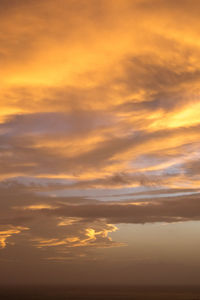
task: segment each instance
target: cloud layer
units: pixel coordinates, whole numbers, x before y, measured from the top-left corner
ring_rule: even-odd
[[[200,30],[199,11],[200,5],[198,0],[165,1],[161,0],[121,0],[55,1],[12,1],[0,0],[0,67],[1,71],[0,112],[0,250],[3,254],[2,262],[13,258],[18,250],[29,251],[37,261],[50,261],[82,259],[99,259],[104,248],[113,251],[123,247],[128,243],[113,238],[121,224],[140,224],[175,223],[200,220],[199,197],[200,167],[200,91],[199,84],[200,49],[199,38]]]

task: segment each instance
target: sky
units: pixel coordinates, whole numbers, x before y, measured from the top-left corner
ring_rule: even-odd
[[[200,284],[200,185],[200,40],[200,2],[196,0],[33,0],[0,0],[0,226],[0,284],[62,284],[181,285]]]

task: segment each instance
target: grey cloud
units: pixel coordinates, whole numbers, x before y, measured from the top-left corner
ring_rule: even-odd
[[[59,216],[76,217],[84,218],[89,219],[94,219],[105,218],[108,222],[115,223],[131,223],[135,224],[140,223],[169,222],[173,222],[195,220],[200,220],[200,206],[199,195],[195,196],[181,197],[176,197],[173,199],[162,201],[156,200],[146,203],[139,205],[135,205],[127,203],[120,204],[120,203],[115,204],[113,203],[77,206],[64,205],[54,210],[43,209],[42,212],[46,214],[54,214]]]
[[[191,71],[186,69],[182,69],[177,65],[173,67],[164,63],[155,61],[151,55],[151,57],[145,56],[147,57],[135,57],[125,60],[123,67],[125,70],[123,78],[119,78],[115,81],[120,85],[124,85],[124,93],[131,93],[137,91],[144,90],[146,94],[145,99],[139,101],[136,99],[129,100],[116,107],[116,110],[128,111],[134,113],[140,112],[140,113],[145,111],[151,113],[156,110],[162,110],[166,112],[171,112],[176,109],[178,109],[192,101],[192,94],[194,98],[198,97],[199,89],[195,87],[194,83],[197,83],[200,77],[200,73],[198,69]],[[189,69],[189,59],[192,54],[192,48],[183,57]],[[179,56],[183,56],[181,52]],[[189,88],[189,96],[187,94]]]
[[[189,176],[196,177],[200,175],[200,160],[198,159],[194,159],[192,160],[191,160],[187,162],[182,165],[182,169],[188,177]]]
[[[0,138],[1,144],[1,152],[0,163],[1,165],[0,174],[18,173],[29,175],[43,174],[76,173],[83,172],[86,167],[91,170],[99,169],[116,163],[117,161],[113,159],[114,155],[119,154],[123,154],[123,152],[133,148],[133,160],[140,155],[140,150],[141,145],[145,145],[147,143],[173,138],[181,134],[185,136],[195,132],[199,133],[199,125],[196,126],[186,127],[175,129],[161,130],[154,132],[147,133],[143,131],[134,133],[124,137],[112,137],[100,143],[97,143],[95,149],[89,150],[85,153],[81,153],[72,157],[59,153],[57,153],[56,149],[51,149],[47,147],[40,148],[34,147],[34,137],[6,137],[4,136]],[[134,154],[134,149],[138,151]]]
[[[80,255],[88,255],[93,248],[97,248],[118,247],[123,245],[109,238],[109,233],[115,230],[114,224],[140,224],[160,222],[166,222],[195,221],[200,220],[200,207],[199,194],[176,196],[172,195],[166,199],[150,197],[145,199],[145,192],[143,198],[138,201],[133,195],[131,199],[125,201],[111,202],[105,202],[97,201],[83,197],[57,197],[53,198],[36,194],[32,191],[23,189],[22,185],[15,183],[1,183],[1,191],[2,199],[0,217],[0,227],[4,229],[20,226],[27,227],[28,229],[19,234],[13,235],[7,238],[7,248],[0,251],[8,251],[13,258],[13,253],[11,249],[19,246],[25,250],[28,247],[38,247],[43,249],[40,259],[45,259],[43,254],[47,251],[47,257],[51,258],[55,260],[61,256],[66,259],[72,259]],[[48,204],[52,208],[40,208],[40,204],[44,205]],[[39,255],[37,250],[34,255]]]
[[[0,129],[4,132],[5,136],[8,135],[21,136],[30,134],[32,135],[36,134],[45,135],[43,134],[54,136],[56,133],[56,136],[69,136],[73,134],[80,135],[87,134],[98,127],[102,128],[111,123],[112,117],[105,113],[94,111],[90,112],[86,111],[77,111],[79,110],[68,113],[63,113],[59,112],[55,113],[51,112],[47,113],[40,113],[20,115],[20,114],[8,117],[4,123],[0,125]]]
[[[123,187],[133,184],[138,184],[142,186],[158,186],[166,179],[164,175],[161,179],[161,175],[154,175],[146,173],[139,172],[137,173],[130,173],[122,172],[120,173],[114,173],[113,175],[104,177],[105,178],[100,178],[88,180],[81,180],[83,181],[73,183],[66,186],[63,185],[61,188],[66,189],[87,188],[104,188],[111,187],[109,188],[116,187]]]

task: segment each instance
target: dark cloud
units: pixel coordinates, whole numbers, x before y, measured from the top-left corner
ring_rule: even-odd
[[[54,210],[43,209],[43,213],[55,214],[59,216],[76,217],[94,219],[104,218],[108,220],[108,222],[115,223],[139,223],[168,222],[174,222],[194,220],[200,220],[199,194],[198,196],[187,196],[189,198],[181,197],[174,199],[160,201],[156,200],[153,201],[148,199],[146,203],[131,203],[133,204],[125,203],[122,204],[118,203],[117,204],[111,203],[90,205],[76,206],[63,205],[63,207],[57,208]]]
[[[118,228],[114,224],[128,224],[167,223],[171,223],[200,220],[200,208],[199,193],[193,194],[191,189],[181,190],[182,193],[191,192],[187,196],[183,194],[182,196],[175,195],[177,189],[171,190],[162,190],[156,195],[162,195],[162,193],[169,193],[169,197],[152,197],[156,192],[152,192],[151,197],[147,197],[145,192],[138,194],[143,197],[139,200],[137,198],[138,192],[134,195],[129,194],[129,200],[103,202],[83,197],[53,197],[43,196],[34,192],[35,190],[34,184],[31,191],[31,183],[27,186],[14,182],[5,182],[1,184],[1,197],[2,195],[0,218],[1,235],[0,236],[4,252],[13,245],[23,247],[27,242],[30,247],[47,251],[47,258],[55,260],[60,257],[67,259],[72,259],[79,255],[86,255],[90,249],[115,247],[122,246],[122,243],[113,240],[108,236]],[[76,249],[74,255],[73,254],[74,249]]]
[[[191,176],[193,176],[197,178],[198,175],[200,175],[200,160],[198,159],[194,159],[192,160],[187,162],[182,166],[183,170],[186,174],[186,175]]]
[[[66,155],[68,147],[66,145],[66,154],[61,152],[57,149],[49,147],[38,147],[34,136],[11,137],[3,136],[0,138],[1,142],[1,155],[0,159],[1,167],[1,174],[17,173],[31,175],[42,174],[55,174],[64,173],[73,174],[73,172],[84,172],[86,167],[90,170],[100,169],[106,166],[114,165],[119,161],[114,155],[122,155],[124,152],[132,150],[133,154],[131,158],[135,159],[144,152],[147,146],[152,147],[152,151],[154,152],[156,148],[153,143],[162,143],[160,147],[166,149],[170,146],[164,144],[167,140],[170,141],[179,136],[184,136],[186,140],[185,143],[189,143],[185,136],[189,137],[192,133],[198,135],[199,129],[199,125],[195,126],[164,130],[159,130],[155,132],[147,133],[143,131],[131,134],[125,137],[112,137],[96,144],[94,149],[79,152],[79,148],[77,148],[78,153],[71,156]],[[64,140],[60,137],[58,137],[57,142]],[[44,141],[48,142],[48,138],[43,140]],[[148,153],[151,153],[150,148]],[[56,143],[56,136],[54,142]]]
[[[50,133],[52,137],[56,135],[63,137],[64,135],[73,137],[73,135],[78,135],[89,134],[93,130],[99,127],[104,127],[110,123],[111,123],[111,119],[104,113],[103,115],[101,112],[75,111],[68,114],[66,113],[44,113],[19,115],[11,116],[0,126],[0,130],[2,130],[7,135],[21,136],[22,135],[35,135],[37,134],[43,136]]]

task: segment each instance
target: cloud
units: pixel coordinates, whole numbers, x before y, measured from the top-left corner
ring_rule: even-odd
[[[54,247],[61,247],[61,253],[65,249],[77,247],[82,248],[102,248],[122,246],[123,244],[112,241],[112,240],[108,235],[109,232],[113,232],[117,230],[117,227],[111,224],[106,224],[104,220],[100,220],[91,223],[89,228],[89,224],[86,222],[77,221],[81,229],[77,230],[75,235],[72,235],[72,233],[66,237],[53,238],[51,239],[37,238],[33,239],[34,244],[39,248]],[[68,226],[67,219],[63,219],[62,226]],[[59,223],[59,227],[60,225],[61,223]],[[72,225],[73,223],[69,224]]]
[[[199,173],[200,175],[200,160],[198,159],[194,159],[189,161],[184,164],[183,165],[183,170],[185,171],[186,175],[196,177],[197,180]]]
[[[140,0],[133,1],[111,0],[90,1],[64,0],[33,1],[13,0],[11,6],[6,0],[0,0],[0,66],[1,70],[0,113],[0,246],[5,258],[16,258],[17,253],[30,252],[36,262],[44,259],[55,260],[96,259],[99,249],[120,247],[125,244],[114,239],[117,224],[145,224],[199,221],[199,181],[200,95],[199,82],[200,74],[199,27],[199,0],[186,1]]]
[[[124,202],[99,204],[81,205],[79,206],[75,205],[64,205],[59,208],[53,210],[43,209],[41,212],[49,214],[54,214],[59,216],[74,217],[90,219],[98,219],[105,218],[108,222],[115,223],[131,223],[135,224],[139,223],[144,224],[144,223],[165,222],[174,222],[194,220],[199,220],[199,194],[195,195],[191,195],[187,197],[182,196],[178,197],[170,197],[173,199],[157,199],[155,200],[149,199],[144,202],[144,198],[142,202],[136,202],[129,200],[129,203]]]
[[[9,237],[12,246],[12,240],[16,244],[21,241],[12,235],[20,232],[28,227],[29,229],[23,239],[27,241],[31,247],[42,248],[46,249],[54,247],[54,256],[62,253],[69,252],[71,258],[73,248],[75,247],[84,253],[91,249],[123,246],[122,243],[112,240],[108,234],[114,232],[118,228],[114,224],[131,224],[166,223],[171,223],[200,220],[199,210],[199,192],[192,190],[182,190],[176,195],[177,190],[171,190],[157,191],[152,191],[151,197],[147,197],[145,192],[139,194],[142,199],[137,199],[138,193],[134,195],[129,194],[129,199],[117,202],[113,201],[103,202],[82,197],[61,197],[51,198],[47,196],[43,196],[28,192],[24,193],[24,190],[19,186],[14,186],[15,192],[5,187],[1,189],[4,194],[4,202],[2,203],[1,218],[1,227],[10,229],[1,230],[2,240],[2,245],[6,246],[5,240]],[[162,193],[168,193],[168,197],[161,197]],[[190,194],[185,195],[186,191]]]
[[[4,229],[3,231],[1,227],[0,236],[0,248],[5,248],[6,246],[9,242],[7,240],[11,237],[13,236],[11,235],[19,234],[24,230],[28,230],[29,228],[17,226],[16,227],[12,226],[7,227],[9,228],[4,228]]]

